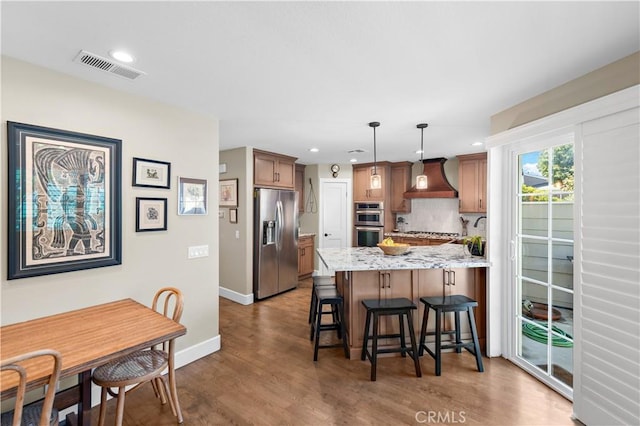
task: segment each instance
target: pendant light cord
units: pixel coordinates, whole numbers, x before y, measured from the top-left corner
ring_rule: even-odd
[[[428,125],[427,123],[422,123],[415,126],[420,129],[421,129],[421,147],[420,152],[421,158],[420,156],[420,161],[423,162],[424,144],[424,129],[429,126]]]
[[[424,128],[421,128],[421,159],[420,157],[421,163],[423,160],[423,153],[424,151],[423,142]]]
[[[377,164],[376,151],[377,153],[376,144],[376,128],[381,124],[378,122],[370,122],[368,125],[373,128],[373,132],[374,152],[374,175],[377,175]]]
[[[374,137],[374,175],[377,175],[376,158],[376,127],[373,127]]]

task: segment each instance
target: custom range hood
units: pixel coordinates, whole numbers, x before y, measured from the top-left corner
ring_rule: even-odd
[[[403,194],[405,199],[424,198],[458,198],[458,191],[455,190],[448,181],[444,172],[444,163],[448,160],[445,158],[435,158],[422,160],[423,164],[423,174],[427,176],[428,186],[426,189],[419,189],[414,186]]]

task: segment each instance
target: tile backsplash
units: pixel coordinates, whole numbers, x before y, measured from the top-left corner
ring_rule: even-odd
[[[397,214],[398,218],[404,218],[405,223],[396,225],[400,231],[420,231],[441,232],[462,233],[462,225],[460,220],[460,216],[469,221],[467,227],[468,235],[477,235],[486,236],[486,219],[479,220],[477,228],[473,226],[476,221],[483,214],[459,214],[458,210],[459,206],[459,198],[447,199],[434,198],[434,199],[412,199],[411,213],[405,214]]]

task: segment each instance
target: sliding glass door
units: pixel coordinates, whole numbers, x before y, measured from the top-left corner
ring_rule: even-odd
[[[513,239],[515,258],[514,296],[515,310],[514,339],[516,359],[518,364],[560,392],[570,397],[572,393],[573,369],[573,246],[574,150],[572,141],[561,145],[537,147],[532,150],[514,153],[517,164],[517,193],[515,199]]]

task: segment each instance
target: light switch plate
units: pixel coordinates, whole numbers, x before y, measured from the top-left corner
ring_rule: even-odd
[[[209,256],[209,246],[207,245],[203,245],[199,246],[190,246],[188,249],[188,257],[189,259]]]

